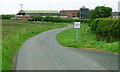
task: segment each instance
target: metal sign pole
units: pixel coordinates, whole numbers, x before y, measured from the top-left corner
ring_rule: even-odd
[[[76,28],[76,41],[78,41],[78,28]]]

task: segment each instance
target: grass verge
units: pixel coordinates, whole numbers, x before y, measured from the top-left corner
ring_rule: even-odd
[[[2,20],[0,19],[0,72],[1,72],[2,69]],[[0,17],[1,18],[1,17]]]
[[[15,54],[19,49],[22,44],[27,38],[32,37],[32,36],[42,32],[45,31],[57,28],[61,28],[62,27],[67,26],[67,24],[60,23],[44,22],[31,22],[27,21],[13,20],[3,20],[2,23],[2,70],[11,70],[13,66],[12,62],[13,60],[13,58]]]
[[[77,42],[76,39],[76,29],[72,28],[73,29],[68,29],[63,31],[57,35],[57,39],[62,45],[70,47],[80,48],[91,49],[103,51],[113,52],[118,53],[119,52],[118,49],[118,42],[106,43],[108,42],[102,41],[97,41],[96,39],[96,35],[91,32],[91,28],[86,24],[81,24],[81,28],[79,30],[79,37]]]
[[[0,72],[2,69],[2,43],[0,39]]]

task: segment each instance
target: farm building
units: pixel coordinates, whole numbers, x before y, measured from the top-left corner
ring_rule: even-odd
[[[112,17],[115,18],[120,18],[120,12],[112,12]]]
[[[23,11],[20,10],[17,15],[22,15],[20,14],[24,15],[37,16],[58,16],[59,14],[60,13],[56,10],[21,10]]]
[[[60,16],[64,16],[73,17],[78,17],[78,11],[80,10],[60,10],[59,14],[60,12]]]
[[[10,19],[17,20],[26,20],[31,19],[31,16],[27,15],[16,15]]]
[[[79,17],[83,19],[86,19],[90,18],[90,13],[88,8],[85,8],[85,6],[82,6],[79,10]]]
[[[86,19],[90,18],[90,13],[88,8],[85,8],[85,6],[83,6],[78,10],[62,10],[58,13],[60,13],[60,16],[65,16],[72,17],[76,18],[77,17],[84,19]]]

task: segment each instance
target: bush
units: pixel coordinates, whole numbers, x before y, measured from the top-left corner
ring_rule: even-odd
[[[71,18],[67,18],[55,17],[48,17],[50,16],[46,17],[42,20],[44,21],[55,22],[73,22],[73,19]]]
[[[120,26],[120,21],[118,19],[106,18],[99,18],[101,19],[96,19],[92,21],[91,25],[90,25],[93,32],[95,33],[98,40],[104,40],[108,42],[118,41],[119,38],[118,37],[119,35],[118,34],[120,31],[118,27]]]
[[[43,19],[43,17],[39,16],[35,16],[31,17],[34,18],[38,20],[38,21],[42,21]]]
[[[0,18],[5,19],[9,19],[15,16],[13,15],[0,15]]]
[[[33,18],[38,19],[40,21],[55,22],[69,22],[67,23],[75,22],[88,23],[90,23],[90,19],[79,19],[67,18],[55,17],[51,17],[49,16],[45,17],[37,16],[33,16]]]
[[[74,19],[75,22],[87,23],[90,23],[90,19]]]

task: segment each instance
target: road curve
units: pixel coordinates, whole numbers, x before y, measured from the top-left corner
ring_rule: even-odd
[[[117,70],[118,68],[118,55],[112,54],[113,53],[99,52],[90,50],[78,49],[73,48],[65,47],[59,44],[56,39],[56,35],[61,31],[65,30],[66,29],[71,27],[69,26],[64,28],[56,29],[44,32],[33,37],[32,37],[25,41],[25,42],[21,47],[20,49],[17,57],[16,70]]]

